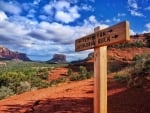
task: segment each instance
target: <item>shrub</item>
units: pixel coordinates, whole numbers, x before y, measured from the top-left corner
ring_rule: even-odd
[[[31,84],[29,82],[25,81],[21,82],[20,83],[20,84],[17,88],[17,94],[23,93],[24,92],[32,90],[31,89]]]
[[[92,77],[93,77],[94,74],[93,71],[89,71],[91,72],[87,72],[86,78],[88,79]]]
[[[133,61],[140,61],[138,60],[142,61],[141,60],[149,59],[150,58],[150,54],[144,54],[140,55],[135,55],[137,56],[133,57]]]
[[[56,85],[60,83],[66,82],[67,80],[67,78],[63,77],[61,78],[59,78],[55,80],[50,81],[49,85],[51,86]]]
[[[144,69],[142,70],[148,74],[150,74],[150,58],[146,60],[144,64]]]
[[[46,80],[48,79],[48,74],[50,73],[46,72],[42,72],[37,74],[41,79]]]
[[[126,82],[127,78],[127,76],[126,75],[116,74],[114,77],[114,79],[122,83]]]
[[[70,68],[69,68],[67,73],[69,77],[70,76],[73,74],[73,70]]]
[[[38,88],[36,89],[40,88],[39,89],[43,88],[47,88],[49,85],[49,84],[43,81],[38,77],[33,77],[31,80],[31,88]]]
[[[80,69],[79,73],[82,81],[82,79],[84,79],[88,78],[86,77],[87,73],[87,71],[86,67],[82,66],[80,66],[80,68],[78,69]]]
[[[0,100],[7,97],[14,95],[14,94],[13,90],[5,86],[1,86],[3,87],[0,87]]]
[[[150,54],[144,54],[142,55],[138,55],[133,58],[133,59],[135,62],[132,70],[131,73],[132,74],[139,76],[142,76],[146,74],[146,73],[150,73]]]
[[[1,67],[0,70],[0,88],[5,89],[9,91],[10,89],[14,94],[18,94],[29,90],[32,89],[44,88],[49,86],[49,83],[45,81],[48,77],[48,72],[56,67],[58,67],[63,66],[59,64],[48,64],[44,63],[30,62],[21,62],[11,61],[7,61],[6,60],[7,64],[5,67]],[[62,79],[61,81],[63,81]],[[3,97],[2,95],[1,97]],[[64,63],[63,65],[64,66]]]
[[[150,74],[150,54],[145,54],[143,55],[135,56],[133,60],[135,61],[134,65],[130,73],[132,74],[128,77],[128,87],[141,87],[143,84],[144,78]]]
[[[91,78],[93,75],[93,71],[88,72],[86,68],[87,67],[81,66],[80,66],[79,70],[80,68],[79,74],[73,74],[70,76],[70,80],[73,81],[75,81],[87,79]]]
[[[77,81],[82,80],[82,77],[81,76],[77,74],[74,74],[70,76],[70,80],[73,81]]]

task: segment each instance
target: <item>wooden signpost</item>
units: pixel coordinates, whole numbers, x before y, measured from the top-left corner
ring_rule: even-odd
[[[99,29],[99,27],[98,27],[94,29],[94,33],[90,34],[75,41],[75,50],[76,52],[94,48],[94,113],[107,113],[107,47],[108,45],[112,45],[116,43],[120,43],[122,42],[129,41],[130,40],[129,35],[129,23],[126,21],[125,21],[105,29]]]

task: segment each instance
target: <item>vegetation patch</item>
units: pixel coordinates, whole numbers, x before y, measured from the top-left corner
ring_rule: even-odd
[[[46,88],[47,87],[52,83],[46,82],[48,78],[48,74],[50,70],[63,65],[55,64],[38,63],[34,62],[24,62],[8,61],[4,61],[8,64],[5,66],[0,67],[0,99],[2,99],[10,96],[15,94],[19,94],[24,92],[33,90],[34,89]]]
[[[150,76],[150,54],[145,54],[141,55],[138,55],[133,58],[134,63],[132,67],[130,72],[130,76],[128,78],[128,87],[142,87],[143,85],[144,80]]]
[[[84,80],[84,79],[88,79],[91,78],[93,76],[93,71],[90,71],[89,72],[87,70],[86,67],[82,66],[79,67],[79,73],[73,73],[70,75],[70,79],[72,81]],[[70,71],[69,69],[68,71]],[[71,71],[72,72],[72,71]],[[69,73],[69,72],[68,72]]]

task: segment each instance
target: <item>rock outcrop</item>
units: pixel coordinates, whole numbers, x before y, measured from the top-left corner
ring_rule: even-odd
[[[85,59],[89,60],[94,58],[94,53],[92,52],[93,53],[89,53],[87,58]]]
[[[54,54],[53,58],[50,60],[46,62],[51,63],[66,63],[67,61],[66,60],[66,56],[63,54]]]
[[[27,61],[31,61],[27,56],[25,53],[21,53],[12,51],[7,48],[6,48],[2,46],[0,46],[0,59],[13,60],[13,59]]]

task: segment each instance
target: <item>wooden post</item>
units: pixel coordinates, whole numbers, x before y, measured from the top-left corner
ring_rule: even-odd
[[[103,47],[98,47],[94,48],[94,113],[107,113],[107,46],[101,46]],[[97,28],[93,30],[95,31],[93,32],[96,32],[101,29]]]
[[[76,40],[75,43],[75,50],[76,52],[86,50],[95,48],[94,49],[94,113],[107,113],[107,46],[110,45],[123,42],[128,41],[130,40],[129,33],[129,23],[126,21],[115,25],[102,30],[98,27],[94,29],[94,33],[92,33],[88,35]]]

